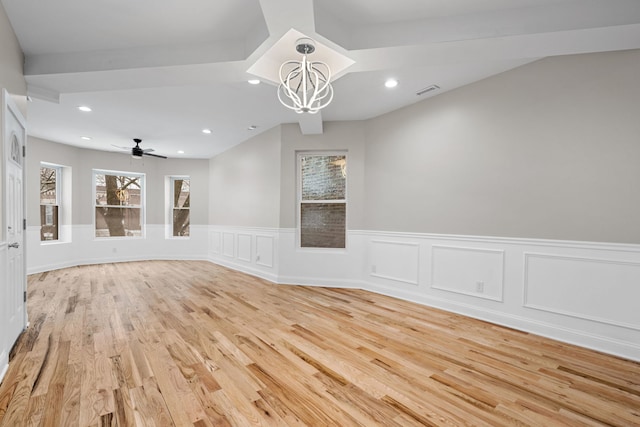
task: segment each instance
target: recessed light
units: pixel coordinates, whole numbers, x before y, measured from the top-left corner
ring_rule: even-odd
[[[260,80],[258,79],[249,79],[248,82],[249,84],[256,85],[260,84]]]
[[[78,110],[85,112],[90,112],[93,110],[90,107],[86,106],[77,106]]]
[[[396,79],[390,78],[385,81],[385,87],[389,88],[393,88],[397,86],[398,85],[398,81]]]
[[[83,140],[84,140],[88,141],[92,139],[91,137],[85,136],[84,136],[79,137]]]
[[[212,130],[207,128],[205,129],[204,130],[203,128],[202,133],[207,134],[211,134],[212,132]]]
[[[179,154],[183,154],[186,153],[182,150],[178,150],[177,153]]]
[[[253,130],[257,129],[257,126],[255,125],[250,125],[248,128],[248,130]]]

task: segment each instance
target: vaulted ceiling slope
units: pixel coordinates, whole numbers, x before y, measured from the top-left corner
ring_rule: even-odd
[[[29,135],[58,142],[101,150],[118,150],[112,145],[128,145],[132,138],[140,138],[159,153],[171,157],[209,158],[277,124],[299,122],[303,133],[322,133],[322,121],[367,119],[547,56],[640,48],[640,1],[634,0],[163,0],[90,0],[1,0],[25,55],[25,72],[31,101],[28,105]],[[333,102],[318,115],[299,115],[279,105],[276,95],[277,70],[282,59],[296,59],[295,38],[302,34],[315,40],[320,47],[314,59],[332,61],[323,55],[336,55],[342,62],[333,80],[335,95]],[[391,91],[382,85],[389,76],[398,79],[399,85]],[[435,83],[440,89],[418,97],[415,93]],[[90,113],[78,112],[78,105],[88,105],[94,110]],[[263,83],[250,86],[246,80],[259,77]],[[211,135],[200,132],[211,128]]]

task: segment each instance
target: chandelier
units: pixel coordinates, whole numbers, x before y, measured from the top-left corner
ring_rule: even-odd
[[[279,71],[280,83],[278,90],[278,98],[284,106],[299,113],[309,113],[314,114],[329,104],[333,97],[333,89],[330,83],[331,73],[329,66],[325,63],[308,61],[307,56],[315,51],[314,42],[308,38],[302,38],[296,41],[296,51],[303,55],[302,61],[290,60],[282,64]]]

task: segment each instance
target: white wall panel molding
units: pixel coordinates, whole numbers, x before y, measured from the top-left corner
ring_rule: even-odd
[[[244,262],[252,262],[252,241],[254,236],[250,234],[244,233],[237,233],[237,259]]]
[[[222,234],[222,252],[224,256],[231,258],[235,258],[235,233],[225,231]]]
[[[287,228],[280,231],[278,239],[278,250],[277,248],[279,279],[279,283],[290,283],[310,285],[318,284],[327,286],[346,287],[352,287],[356,283],[361,284],[364,259],[367,249],[362,236],[354,236],[347,230],[347,249],[302,249],[298,247],[296,229]]]
[[[638,304],[640,300],[640,262],[535,253],[524,253],[524,306],[530,308],[636,330],[640,331],[640,310]]]
[[[213,225],[209,227],[209,234],[215,234],[220,236],[221,250],[217,251],[210,247],[208,251],[208,261],[249,274],[274,282],[278,282],[276,244],[278,237],[278,230],[271,228],[217,226]]]
[[[428,233],[396,232],[382,231],[353,230],[349,234],[368,236],[372,238],[379,238],[383,237],[392,238],[423,239],[427,239],[431,241],[451,241],[476,242],[501,245],[556,247],[563,249],[582,249],[603,251],[630,252],[640,254],[640,244],[634,244],[572,241],[502,237],[463,235],[451,235]]]
[[[370,264],[370,276],[417,286],[419,285],[420,262],[420,244],[413,242],[396,241],[386,240],[371,240],[369,260]]]
[[[256,234],[256,264],[265,267],[272,268],[274,265],[274,260],[275,246],[274,237],[269,235]]]
[[[431,254],[431,288],[497,301],[503,303],[504,278],[504,250],[455,246],[432,245]]]
[[[221,232],[217,231],[210,231],[209,236],[209,252],[213,254],[219,254],[221,253],[222,243],[222,237]]]

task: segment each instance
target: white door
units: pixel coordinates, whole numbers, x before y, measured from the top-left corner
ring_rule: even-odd
[[[13,101],[4,90],[3,94],[5,108],[3,116],[4,130],[3,130],[5,169],[4,215],[6,228],[5,233],[7,245],[5,289],[1,290],[2,298],[5,302],[5,310],[6,328],[5,333],[7,348],[11,348],[26,325],[26,305],[25,301],[26,283],[24,248],[25,237],[24,224],[24,176],[23,172],[24,164],[24,149],[26,136],[25,127],[25,121]]]

